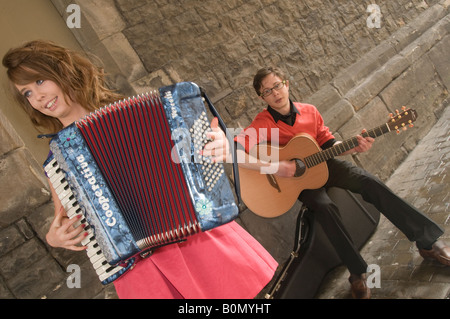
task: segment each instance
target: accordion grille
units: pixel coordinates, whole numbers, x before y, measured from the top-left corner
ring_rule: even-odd
[[[146,94],[126,100],[120,101],[100,109],[77,123],[79,129],[116,200],[138,245],[142,249],[153,246],[180,240],[192,233],[200,231],[192,202],[189,197],[189,192],[181,167],[172,158],[173,142],[171,138],[171,131],[158,95]]]

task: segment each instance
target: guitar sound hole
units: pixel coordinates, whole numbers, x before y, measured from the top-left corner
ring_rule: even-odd
[[[294,159],[294,160],[296,164],[296,171],[294,175],[294,177],[298,177],[303,175],[304,174],[306,170],[306,166],[304,162],[300,159]]]

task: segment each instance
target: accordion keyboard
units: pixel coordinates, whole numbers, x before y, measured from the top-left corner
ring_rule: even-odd
[[[86,251],[89,259],[93,266],[98,276],[101,281],[108,281],[107,279],[122,270],[124,268],[120,266],[111,266],[107,261],[96,240],[92,229],[89,225],[69,186],[64,174],[54,158],[45,168],[45,171],[61,203],[65,210],[67,215],[70,219],[81,215],[81,219],[72,226],[77,227],[83,223],[85,226],[84,231],[88,233],[86,237],[81,243],[82,245],[87,247]]]

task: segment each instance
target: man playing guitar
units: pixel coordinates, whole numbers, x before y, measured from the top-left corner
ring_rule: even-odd
[[[361,194],[364,200],[372,204],[412,241],[415,241],[422,257],[434,259],[443,264],[450,266],[450,248],[438,239],[444,231],[429,218],[393,193],[383,182],[363,169],[343,160],[331,159],[326,161],[328,169],[328,177],[324,186],[317,189],[304,189],[297,198],[314,212],[316,218],[323,228],[337,253],[350,272],[350,280],[353,298],[370,298],[371,294],[366,282],[367,265],[352,241],[341,220],[338,208],[328,196],[326,190],[331,187],[337,187]],[[268,107],[259,113],[250,125],[237,137],[239,168],[257,171],[261,174],[269,172],[273,174],[275,185],[277,178],[289,178],[294,177],[299,168],[295,160],[265,161],[250,155],[253,148],[261,143],[274,142],[285,145],[300,133],[306,133],[313,138],[323,150],[339,143],[325,125],[321,115],[313,105],[294,102],[289,99],[289,82],[281,69],[269,67],[261,69],[255,74],[253,85],[260,99],[267,103]],[[369,136],[363,137],[358,135],[356,146],[341,154],[361,153],[369,150],[375,140]],[[275,131],[277,136],[273,137]]]

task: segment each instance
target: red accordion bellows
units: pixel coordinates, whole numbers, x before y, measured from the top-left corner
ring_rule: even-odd
[[[170,240],[177,240],[185,237],[187,233],[201,231],[195,216],[195,210],[189,196],[189,191],[183,175],[181,166],[176,164],[171,158],[173,143],[169,126],[158,96],[144,95],[112,105],[88,116],[77,124],[91,151],[108,185],[113,192],[127,222],[139,246],[143,245],[150,246],[155,242],[160,240],[159,236],[164,236],[165,241]]]

